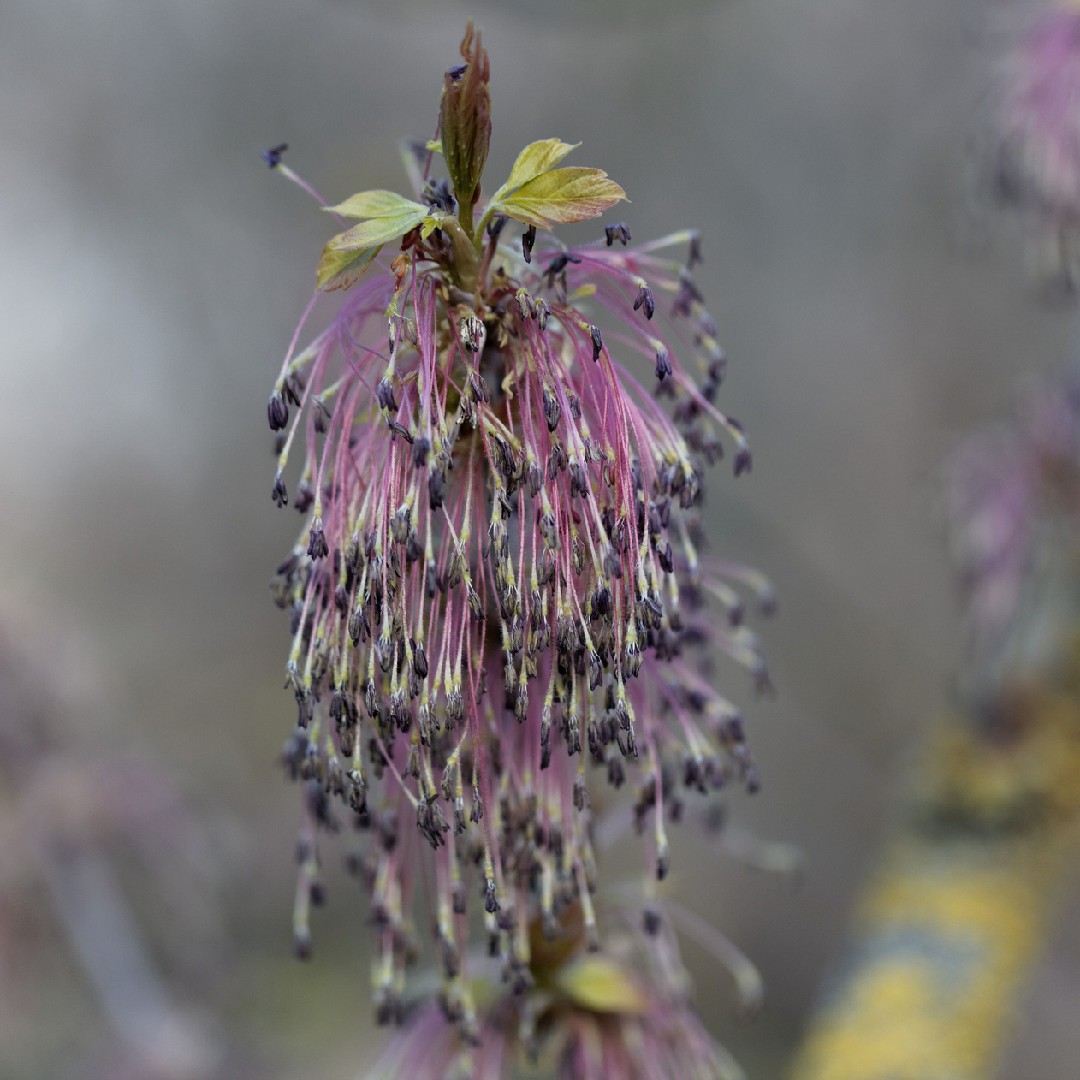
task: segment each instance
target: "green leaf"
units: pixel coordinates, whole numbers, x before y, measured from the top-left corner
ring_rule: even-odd
[[[425,207],[394,192],[385,190],[374,190],[355,194],[338,205],[327,207],[327,211],[336,213],[345,217],[365,219],[391,217],[417,209],[425,213]]]
[[[426,215],[421,222],[421,230],[420,235],[422,240],[427,240],[434,231],[442,226],[442,218],[431,215]]]
[[[588,955],[574,961],[560,970],[555,979],[555,984],[574,1004],[595,1012],[610,1013],[639,1014],[644,1011],[645,1003],[644,997],[638,985],[625,969],[604,956]]]
[[[317,288],[321,291],[330,291],[348,288],[363,275],[380,250],[378,247],[354,251],[333,249],[329,243],[324,249],[317,270]]]
[[[320,290],[327,291],[348,287],[360,277],[374,259],[382,245],[399,239],[418,225],[428,215],[427,207],[388,190],[374,190],[355,194],[337,206],[326,208],[343,216],[365,219],[350,229],[333,237],[325,247],[317,271],[317,283]]]
[[[428,213],[427,208],[417,204],[408,204],[411,208],[394,215],[371,218],[332,238],[327,246],[332,250],[343,251],[352,251],[381,245],[400,238],[417,226]]]
[[[493,204],[493,209],[525,224],[550,229],[553,225],[581,221],[597,217],[616,203],[627,198],[624,190],[601,170],[588,168],[560,168],[547,171],[524,183],[517,191]]]
[[[529,143],[519,154],[507,180],[493,196],[493,201],[497,201],[510,192],[536,177],[552,169],[580,144],[567,144],[556,138],[552,138]]]

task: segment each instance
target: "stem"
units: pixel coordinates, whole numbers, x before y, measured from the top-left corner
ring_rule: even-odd
[[[466,205],[464,201],[459,202],[458,217],[458,221],[462,229],[467,236],[471,236],[473,231],[473,204]]]
[[[46,886],[58,919],[108,1018],[127,1045],[145,1062],[171,1072],[195,1075],[211,1069],[221,1050],[198,1022],[175,1009],[167,987],[142,940],[116,878],[102,858],[91,850],[74,850],[61,855],[43,846],[38,855]]]
[[[485,232],[487,227],[495,213],[495,203],[489,205],[476,228],[473,234],[473,241],[475,249],[478,253],[482,250]]]
[[[476,293],[479,281],[479,264],[478,255],[468,230],[452,217],[448,215],[440,221],[440,227],[451,237],[454,259],[451,275],[457,285],[466,292]]]

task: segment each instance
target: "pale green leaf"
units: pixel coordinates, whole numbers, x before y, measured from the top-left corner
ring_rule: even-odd
[[[394,192],[386,190],[373,190],[355,194],[336,206],[326,207],[328,211],[347,217],[364,219],[390,217],[400,215],[412,210],[419,209],[422,213],[426,211],[425,207]]]
[[[427,214],[427,208],[417,204],[409,204],[412,208],[393,215],[377,217],[364,221],[331,239],[328,245],[331,249],[341,251],[354,251],[384,244],[400,238],[417,226]]]
[[[640,987],[625,969],[606,957],[595,955],[587,955],[577,959],[560,970],[555,980],[558,989],[576,1005],[595,1012],[633,1014],[640,1014],[645,1008],[645,999]]]
[[[422,219],[420,235],[422,240],[427,240],[434,231],[442,226],[441,218],[431,215],[427,215]]]
[[[362,276],[378,253],[379,248],[352,250],[336,250],[328,244],[324,249],[317,270],[317,288],[322,291],[331,291],[339,289],[346,289]]]
[[[536,177],[552,169],[580,144],[567,144],[556,138],[552,138],[529,143],[519,154],[507,180],[493,196],[493,201],[497,201],[507,194]]]
[[[492,203],[493,209],[525,224],[550,229],[553,225],[581,221],[597,217],[619,201],[626,199],[625,191],[601,170],[588,168],[558,168],[545,172],[522,185],[512,194]]]
[[[426,142],[425,147],[426,151],[441,153],[443,152],[442,144],[441,140],[432,139]]]

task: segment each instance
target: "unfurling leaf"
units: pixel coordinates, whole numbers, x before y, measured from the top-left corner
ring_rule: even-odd
[[[356,250],[336,250],[329,243],[324,249],[317,270],[317,288],[322,291],[331,291],[339,289],[347,289],[361,277],[378,253],[379,247]]]
[[[519,154],[507,180],[493,196],[493,201],[497,201],[506,195],[532,179],[552,169],[580,144],[567,144],[556,138],[552,138],[529,143]]]
[[[427,214],[427,207],[388,190],[374,190],[355,194],[338,205],[325,208],[342,216],[365,219],[350,229],[333,237],[325,247],[317,271],[317,287],[323,291],[347,288],[361,276],[376,256],[382,245],[399,239],[416,227]]]
[[[417,226],[428,213],[428,209],[422,205],[403,200],[409,208],[392,215],[371,218],[334,237],[329,241],[328,248],[339,251],[355,251],[381,245],[400,238]]]
[[[626,970],[611,960],[602,956],[586,955],[577,959],[560,970],[555,979],[556,986],[576,1005],[597,1012],[609,1013],[638,1014],[644,1010],[645,1000],[640,988]]]
[[[481,176],[488,153],[492,129],[489,91],[490,67],[488,55],[481,43],[480,35],[469,22],[460,50],[465,63],[452,68],[445,74],[440,119],[440,132],[442,148],[455,193],[462,210],[470,213],[479,196]]]
[[[420,234],[421,240],[427,240],[433,232],[441,226],[441,219],[432,215],[427,215],[421,221]]]
[[[329,211],[345,217],[364,219],[392,217],[418,209],[423,213],[427,208],[394,192],[386,190],[374,190],[355,194],[338,205],[325,208]]]
[[[587,220],[598,216],[619,201],[627,198],[624,190],[601,170],[589,168],[560,168],[547,171],[524,183],[517,191],[493,204],[495,210],[528,225],[549,229],[555,225]]]

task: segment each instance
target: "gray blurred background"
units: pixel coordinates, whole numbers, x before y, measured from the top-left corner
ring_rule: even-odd
[[[314,961],[294,962],[289,937],[297,800],[273,762],[295,712],[281,685],[288,631],[265,586],[298,523],[270,503],[273,461],[264,405],[330,228],[312,202],[261,164],[259,150],[287,139],[289,164],[333,200],[368,187],[402,187],[397,138],[432,134],[441,82],[469,16],[479,21],[492,58],[495,132],[488,175],[504,173],[525,141],[553,136],[584,143],[574,160],[607,169],[633,199],[623,214],[639,240],[690,224],[701,228],[706,260],[698,276],[731,359],[721,401],[750,431],[755,469],[737,482],[718,470],[709,505],[720,550],[768,570],[780,590],[780,616],[764,629],[779,697],[751,707],[751,730],[765,789],[731,806],[739,827],[800,845],[807,860],[801,885],[751,872],[686,836],[674,862],[679,891],[761,965],[768,989],[766,1012],[750,1025],[737,1021],[728,978],[703,959],[691,962],[706,1021],[757,1079],[780,1077],[889,819],[890,798],[925,726],[945,707],[959,650],[956,611],[937,511],[940,462],[962,434],[1001,413],[1023,372],[1046,369],[1064,357],[1076,315],[1043,302],[1025,272],[1018,238],[973,218],[966,179],[982,102],[1019,9],[939,0],[732,0],[722,3],[315,0],[1,0],[0,14],[0,270],[6,330],[2,364],[0,588],[7,778],[0,790],[0,1074],[16,1078],[150,1075],[125,1049],[71,942],[60,883],[25,842],[53,800],[77,791],[91,761],[118,753],[151,764],[162,783],[102,782],[120,806],[94,836],[184,1031],[227,1076],[351,1078],[379,1045],[369,1020],[363,903],[328,848],[329,907],[316,915]],[[1023,1013],[1006,1075],[1034,1080],[1071,1076],[1080,1050],[1080,918],[1066,919]],[[90,829],[78,802],[64,828]],[[744,679],[732,669],[727,684],[745,701]],[[142,834],[160,819],[182,829]]]

